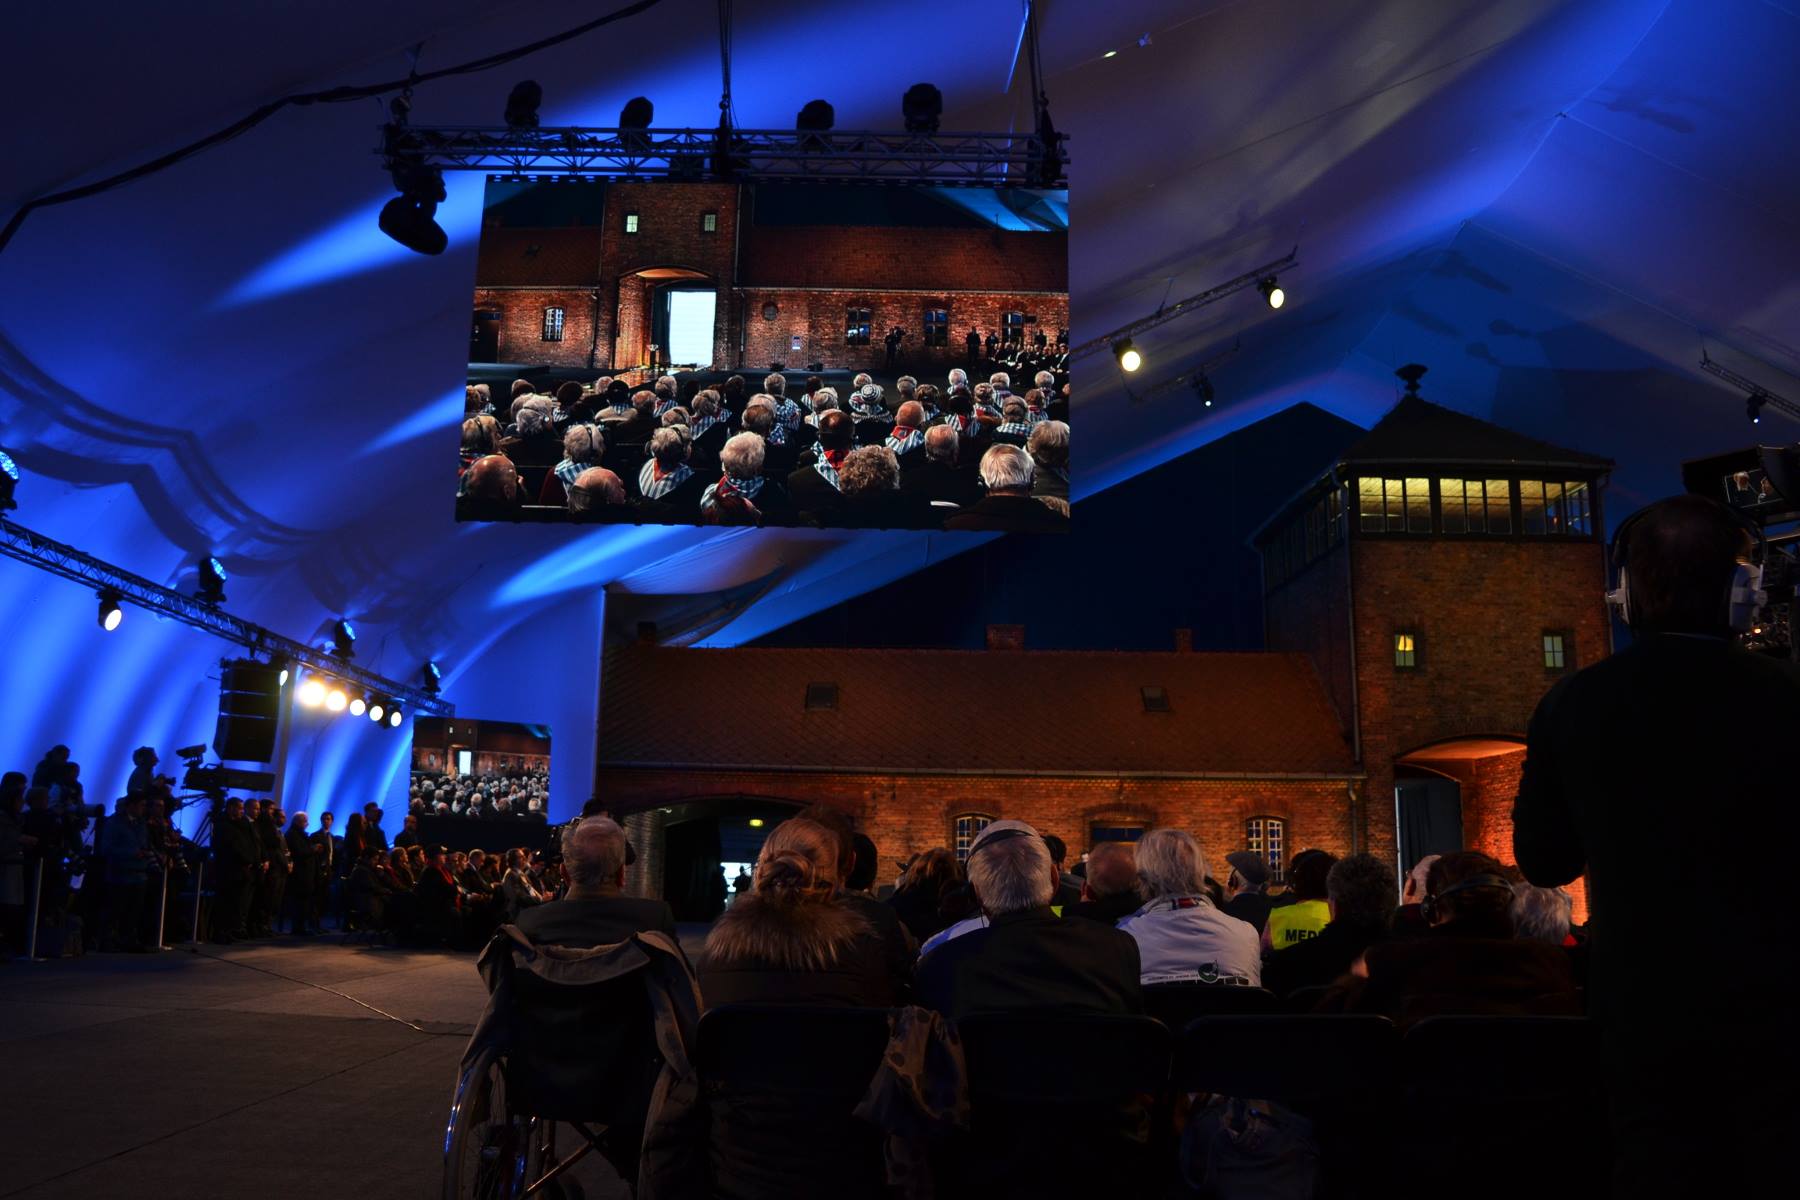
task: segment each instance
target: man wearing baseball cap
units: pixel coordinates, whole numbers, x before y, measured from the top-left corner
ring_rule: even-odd
[[[968,880],[988,922],[932,949],[918,963],[916,985],[919,1002],[955,1020],[974,1014],[1046,1010],[1077,1013],[1142,1013],[1138,944],[1131,936],[1099,922],[1058,918],[1049,906],[1060,882],[1048,849],[1038,832],[1025,822],[1006,820],[990,823],[972,843],[967,858]]]
[[[1260,935],[1266,925],[1272,901],[1265,891],[1269,876],[1268,865],[1259,853],[1249,850],[1239,850],[1224,856],[1232,871],[1225,885],[1227,900],[1222,911],[1254,926]]]

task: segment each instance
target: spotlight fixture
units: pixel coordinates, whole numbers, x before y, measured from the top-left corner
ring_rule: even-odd
[[[120,602],[122,598],[121,594],[111,589],[104,589],[97,593],[99,601],[97,620],[103,630],[109,632],[116,630],[123,621],[123,610]]]
[[[340,713],[346,709],[348,702],[347,694],[341,685],[334,685],[327,692],[325,698],[325,708],[334,713]]]
[[[291,665],[285,660],[278,659],[273,661],[271,665],[277,666],[279,670],[278,679],[278,687],[285,687],[292,676]]]
[[[204,603],[215,607],[225,602],[224,585],[228,577],[222,564],[214,555],[202,559],[198,565],[198,585],[197,598]]]
[[[442,170],[418,161],[396,160],[391,168],[394,187],[402,194],[387,202],[382,209],[378,221],[379,228],[399,244],[418,253],[430,255],[440,254],[447,248],[447,233],[434,220],[438,204],[446,199]]]
[[[1270,275],[1265,277],[1258,282],[1258,289],[1264,296],[1270,308],[1275,309],[1281,309],[1285,302],[1285,292],[1278,284],[1276,276]]]
[[[1763,404],[1762,398],[1758,395],[1752,395],[1746,400],[1746,411],[1748,418],[1752,424],[1760,424],[1760,415]]]
[[[13,497],[15,488],[20,476],[17,465],[13,458],[4,451],[0,449],[0,513],[17,507]]]
[[[1109,59],[1117,56],[1118,52],[1116,49],[1109,49],[1102,54],[1103,59]]]
[[[309,678],[300,685],[297,694],[297,698],[302,705],[311,708],[318,708],[326,702],[326,690],[324,684],[316,678]]]
[[[348,711],[353,716],[359,717],[364,715],[368,706],[366,698],[360,695],[350,697],[348,704]]]
[[[504,121],[509,128],[536,128],[539,124],[538,110],[541,104],[543,94],[541,86],[534,80],[525,80],[515,85],[508,97],[504,114]]]
[[[627,102],[620,112],[619,123],[621,142],[627,147],[641,153],[648,153],[650,145],[647,131],[653,121],[654,109],[652,102],[647,97],[639,96]]]
[[[939,132],[943,103],[942,93],[935,85],[922,82],[914,85],[903,95],[902,104],[904,127],[907,132],[933,134]]]
[[[395,728],[401,727],[402,719],[402,712],[397,708],[393,708],[388,715],[388,723],[390,727]]]
[[[377,724],[381,724],[386,713],[386,706],[380,698],[374,698],[368,706],[367,715],[371,721]]]
[[[1207,374],[1202,371],[1195,374],[1191,382],[1193,389],[1204,407],[1209,408],[1213,406],[1215,397],[1215,388]]]
[[[439,665],[433,660],[425,663],[421,671],[424,690],[430,695],[436,696],[441,690],[442,671]]]
[[[822,99],[815,99],[806,103],[797,114],[795,127],[797,131],[808,132],[826,132],[831,130],[835,123],[835,110],[830,103]]]
[[[1128,373],[1137,371],[1142,365],[1142,355],[1134,346],[1131,338],[1127,337],[1112,343],[1112,350],[1121,368]]]
[[[339,618],[332,630],[333,646],[332,653],[337,657],[347,661],[354,658],[355,631],[347,619]]]
[[[749,828],[762,828],[765,823],[763,818],[749,818],[748,822]]]

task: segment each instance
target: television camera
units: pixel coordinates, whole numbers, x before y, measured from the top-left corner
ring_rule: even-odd
[[[1793,635],[1796,583],[1800,583],[1800,446],[1756,446],[1684,462],[1682,470],[1684,487],[1690,493],[1722,501],[1743,520],[1754,541],[1750,565],[1756,573],[1754,611],[1737,636],[1740,645],[1752,651],[1800,661],[1800,652]]]

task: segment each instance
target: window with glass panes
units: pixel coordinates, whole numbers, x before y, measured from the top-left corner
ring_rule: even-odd
[[[1285,848],[1285,819],[1264,816],[1249,818],[1246,823],[1246,848],[1250,851],[1259,854],[1268,865],[1271,883],[1280,883],[1284,877],[1283,864]]]
[[[1431,505],[1429,480],[1422,478],[1380,478],[1364,477],[1359,480],[1359,528],[1366,533],[1431,533]]]
[[[1393,638],[1394,650],[1394,664],[1397,669],[1412,669],[1418,666],[1419,636],[1414,630],[1396,631]]]
[[[995,819],[991,815],[979,813],[965,813],[956,816],[953,820],[953,845],[958,861],[964,861],[975,838]]]
[[[1526,480],[1520,482],[1521,532],[1530,535],[1553,536],[1588,536],[1592,531],[1589,486],[1580,481]]]
[[[870,309],[865,307],[853,307],[847,309],[846,322],[846,344],[854,346],[866,346],[870,344],[871,335],[872,313]]]
[[[948,310],[939,308],[924,309],[923,321],[924,345],[928,347],[944,347],[948,345]]]
[[[1026,314],[1019,312],[1006,312],[1003,316],[1003,339],[1008,343],[1019,343],[1023,340],[1026,321]]]
[[[713,233],[717,231],[717,223],[718,215],[716,211],[707,211],[702,214],[701,231],[705,233]]]
[[[1572,651],[1569,635],[1560,631],[1545,631],[1542,636],[1543,659],[1546,670],[1561,672],[1572,666]]]
[[[545,307],[543,317],[542,340],[549,341],[563,341],[564,323],[564,309],[560,307]]]
[[[1441,530],[1448,534],[1510,534],[1512,530],[1511,506],[1513,483],[1509,480],[1473,480],[1440,478],[1438,482]]]

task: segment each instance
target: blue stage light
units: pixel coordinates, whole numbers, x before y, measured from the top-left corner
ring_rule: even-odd
[[[225,602],[224,584],[229,576],[219,559],[209,555],[198,563],[198,585],[197,598],[208,605],[217,606]]]

